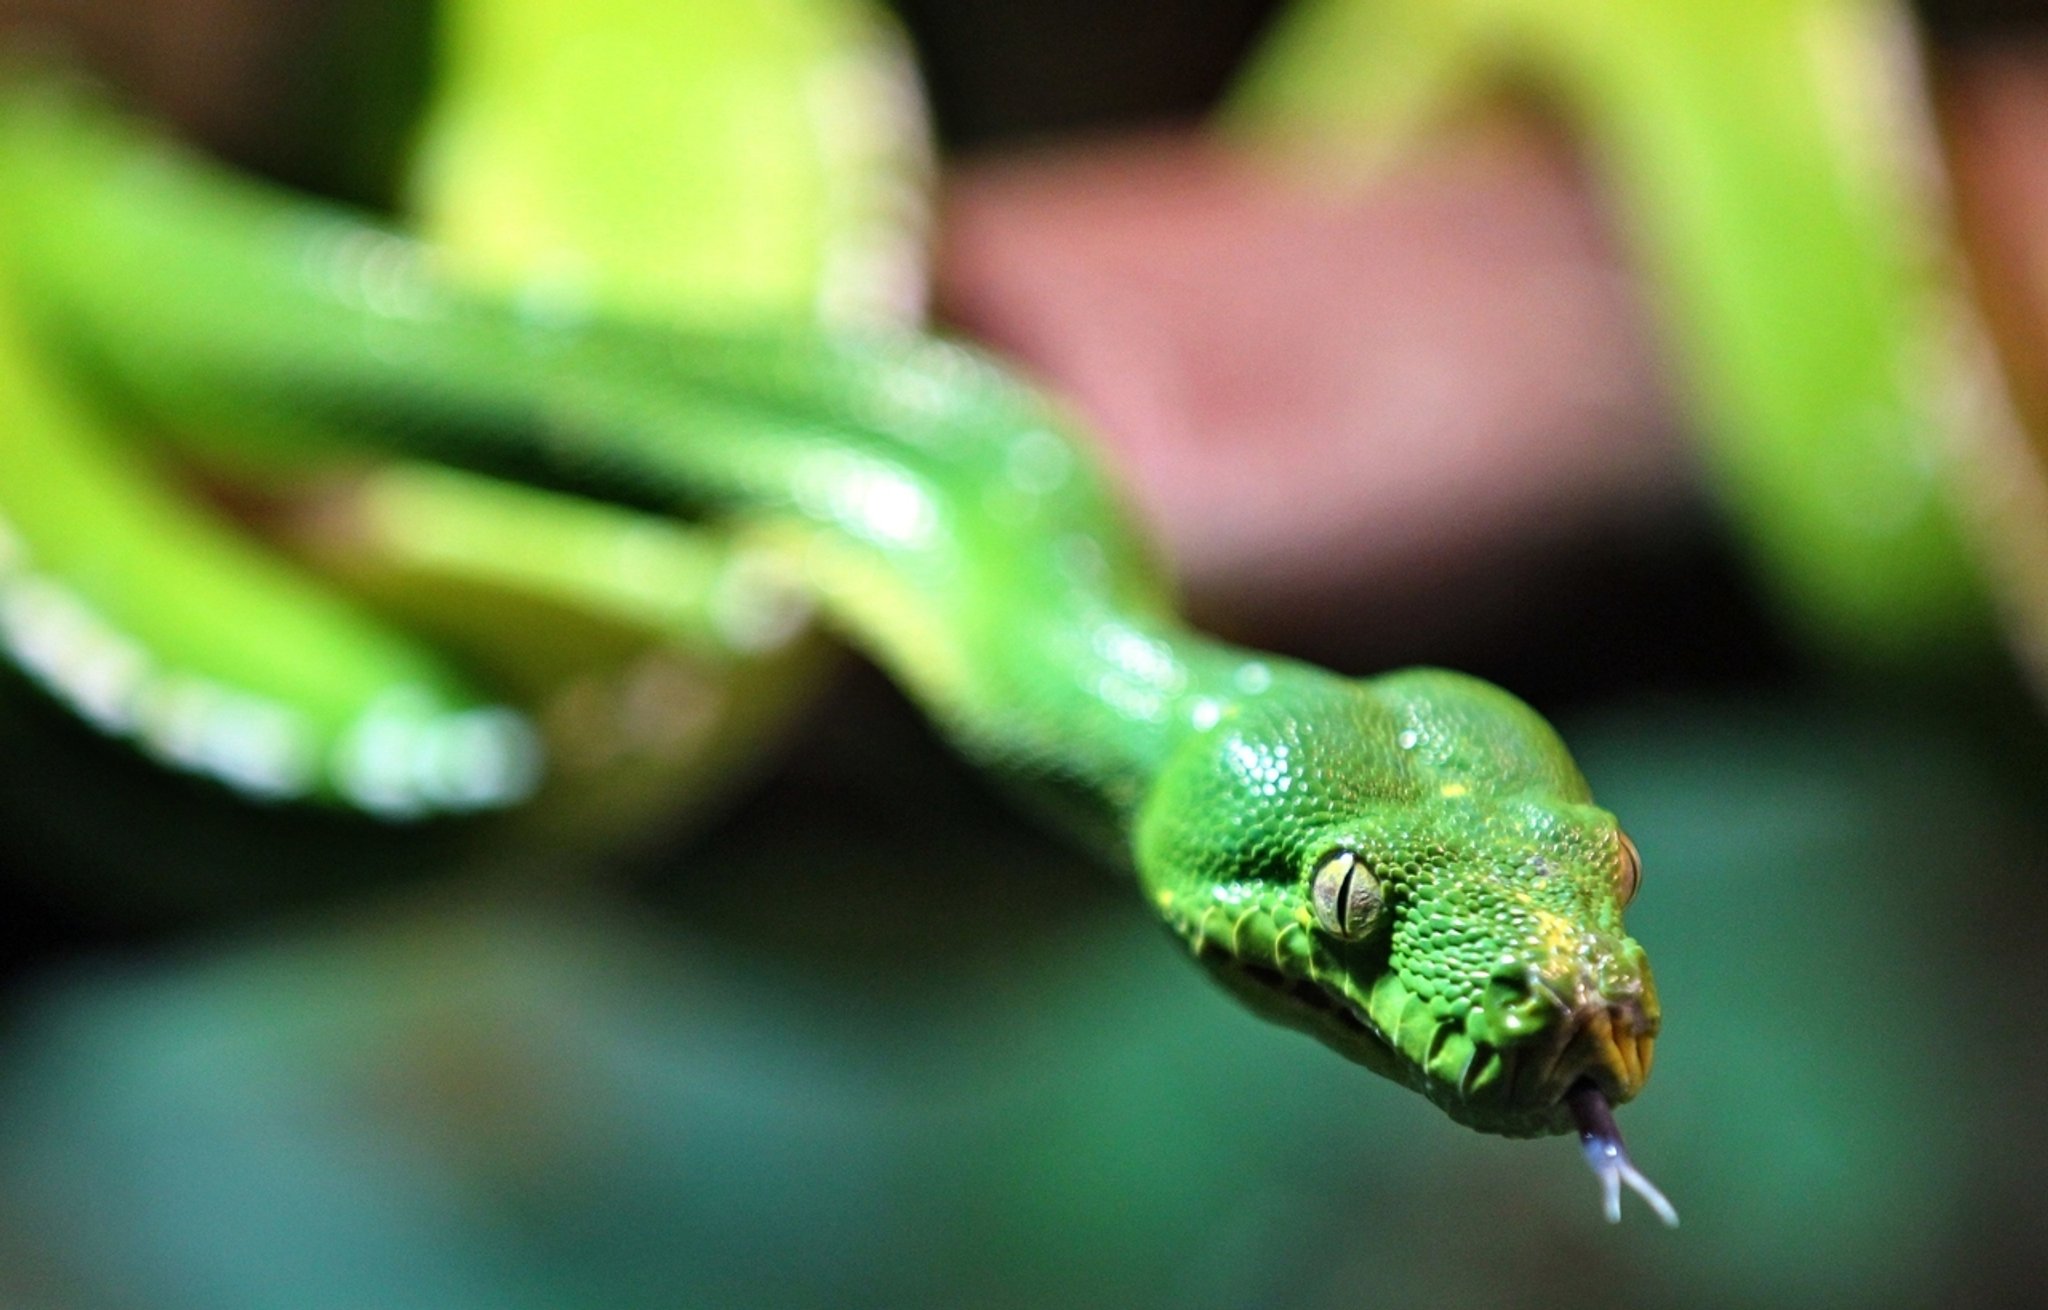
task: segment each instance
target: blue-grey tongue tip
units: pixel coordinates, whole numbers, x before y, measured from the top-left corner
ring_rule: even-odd
[[[1602,1186],[1604,1215],[1611,1224],[1621,1221],[1621,1191],[1624,1185],[1641,1197],[1668,1227],[1677,1227],[1679,1219],[1675,1208],[1659,1189],[1632,1164],[1607,1099],[1590,1080],[1581,1079],[1565,1096],[1578,1131],[1586,1159]]]

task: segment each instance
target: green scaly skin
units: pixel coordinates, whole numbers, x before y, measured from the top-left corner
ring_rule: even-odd
[[[1427,1096],[1464,1124],[1512,1136],[1560,1132],[1573,1123],[1562,1096],[1583,1079],[1618,1104],[1641,1089],[1659,1016],[1648,968],[1620,913],[1635,884],[1634,854],[1541,717],[1501,690],[1453,673],[1417,669],[1359,682],[1204,639],[1175,618],[1164,584],[1060,414],[968,349],[908,334],[827,337],[801,329],[713,333],[536,312],[437,282],[426,253],[401,238],[212,171],[130,127],[42,97],[15,95],[0,118],[0,227],[10,288],[47,344],[82,374],[163,424],[272,462],[354,449],[426,459],[648,509],[696,511],[759,535],[841,631],[890,671],[975,758],[1031,788],[1130,864],[1165,922],[1220,979],[1265,1011]]]

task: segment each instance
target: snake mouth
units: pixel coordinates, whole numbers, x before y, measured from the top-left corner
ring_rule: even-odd
[[[1426,1095],[1456,1121],[1479,1131],[1514,1137],[1546,1136],[1577,1130],[1586,1159],[1602,1185],[1604,1213],[1611,1223],[1620,1219],[1622,1189],[1635,1191],[1668,1226],[1679,1221],[1669,1200],[1632,1163],[1612,1114],[1613,1106],[1633,1097],[1647,1076],[1659,1019],[1648,989],[1613,1002],[1592,993],[1533,1036],[1500,1045],[1473,1039],[1469,1022],[1436,1021],[1427,1028],[1419,1056],[1402,1050],[1414,1026],[1395,1026],[1392,1038],[1372,1014],[1374,1000],[1404,993],[1399,1011],[1412,1014],[1420,1000],[1385,974],[1364,1003],[1350,1002],[1310,978],[1292,977],[1212,948],[1195,954],[1213,976],[1265,1016],[1313,1034],[1345,1056]],[[1451,1071],[1463,1045],[1463,1065]]]
[[[1567,1011],[1561,1020],[1533,1040],[1504,1049],[1503,1056],[1510,1064],[1511,1099],[1521,1103],[1559,1105],[1580,1083],[1590,1083],[1613,1105],[1631,1100],[1648,1078],[1659,1021],[1636,997],[1618,1001],[1596,998]]]
[[[1402,1030],[1396,1028],[1396,1040],[1387,1043],[1407,1069],[1407,1079],[1455,1120],[1479,1130],[1510,1136],[1539,1136],[1563,1133],[1573,1128],[1572,1098],[1581,1088],[1595,1088],[1606,1104],[1619,1105],[1635,1097],[1648,1075],[1657,1021],[1633,1000],[1621,1002],[1594,1001],[1562,1014],[1535,1034],[1503,1043],[1475,1036],[1470,1022],[1443,1021],[1431,1031],[1422,1052],[1403,1051]]]
[[[1354,1002],[1311,978],[1295,976],[1215,950],[1200,950],[1197,957],[1219,981],[1265,1017],[1309,1033],[1348,1058],[1425,1095],[1458,1122],[1483,1132],[1522,1137],[1561,1134],[1575,1126],[1569,1098],[1576,1087],[1593,1086],[1611,1106],[1633,1099],[1648,1076],[1658,1023],[1654,1007],[1634,995],[1615,1000],[1589,995],[1525,1036],[1497,1042],[1474,1032],[1476,1018],[1433,1017],[1428,1003],[1385,974],[1366,997]]]

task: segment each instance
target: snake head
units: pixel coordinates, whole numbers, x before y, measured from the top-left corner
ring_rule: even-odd
[[[1345,1055],[1426,1095],[1455,1119],[1479,1130],[1521,1137],[1566,1132],[1574,1125],[1566,1094],[1588,1084],[1615,1105],[1634,1097],[1647,1075],[1660,1014],[1646,955],[1625,932],[1621,914],[1639,876],[1636,853],[1610,813],[1599,808],[1555,732],[1526,705],[1489,684],[1444,671],[1412,670],[1361,683],[1293,667],[1276,670],[1262,692],[1201,713],[1205,726],[1181,743],[1141,811],[1136,851],[1141,877],[1164,918],[1219,980],[1265,1015],[1311,1032]]]

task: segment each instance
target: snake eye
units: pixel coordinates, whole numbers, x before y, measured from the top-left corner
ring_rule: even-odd
[[[1633,900],[1639,887],[1642,875],[1640,854],[1632,840],[1624,833],[1617,832],[1620,860],[1617,873],[1616,892],[1619,905],[1625,907]]]
[[[1311,883],[1311,905],[1317,922],[1329,933],[1345,940],[1356,940],[1365,936],[1376,923],[1382,903],[1379,881],[1354,852],[1340,850],[1328,856],[1318,865]]]

